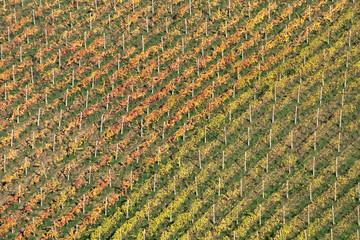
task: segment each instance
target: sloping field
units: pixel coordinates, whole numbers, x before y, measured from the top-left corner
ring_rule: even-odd
[[[106,0],[57,0],[51,1],[5,0],[0,3],[0,164],[0,239],[332,239],[360,239],[360,203],[360,0],[267,0],[175,0],[171,1],[149,0]]]

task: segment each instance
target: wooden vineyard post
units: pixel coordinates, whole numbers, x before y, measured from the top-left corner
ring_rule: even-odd
[[[350,48],[351,44],[351,28],[349,31],[348,45]]]
[[[120,68],[120,52],[119,55],[117,62],[117,66],[119,67],[117,69],[119,72]]]
[[[342,110],[340,110],[339,117],[339,126],[341,129],[341,124],[342,120],[341,122],[342,118]]]
[[[236,224],[240,223],[239,222],[239,205],[237,205],[236,210]]]
[[[213,204],[213,224],[215,224],[215,204]]]
[[[144,52],[144,36],[142,34],[142,52]]]
[[[83,212],[85,215],[85,194],[83,194]]]
[[[14,131],[12,128],[11,133],[11,144],[10,145],[12,149],[13,146],[14,132]]]
[[[330,232],[330,239],[333,240],[333,229],[331,227]]]
[[[199,77],[199,59],[197,59],[197,74]]]
[[[233,89],[233,97],[235,100],[236,87],[234,82]],[[202,55],[203,55],[203,54],[202,53]],[[250,104],[250,106],[251,106],[251,105]]]
[[[252,122],[252,117],[251,104],[249,104],[249,120],[251,124]]]
[[[335,164],[335,175],[337,179],[338,176],[338,157],[336,157]]]
[[[101,133],[102,131],[103,125],[104,115],[102,114],[101,118],[100,131]]]
[[[10,42],[10,33],[9,26],[7,27],[8,33],[8,42]]]
[[[125,49],[125,37],[123,32],[122,37],[122,41],[123,39],[122,44],[123,52]]]
[[[317,108],[317,114],[316,123],[316,127],[320,126],[319,125],[319,108]]]
[[[68,43],[68,35],[66,30],[65,32],[65,44],[67,47]],[[79,59],[79,61],[80,61],[80,60]]]
[[[127,203],[126,214],[127,219],[129,216],[129,199],[127,199]]]
[[[199,166],[201,170],[201,154],[199,149],[198,153],[199,151]]]
[[[185,34],[188,35],[187,21],[187,18],[185,18]]]
[[[42,162],[42,166],[44,173],[45,178],[47,178],[46,169],[44,165],[44,162]]]
[[[220,196],[221,182],[221,180],[219,176],[218,189],[218,196]]]
[[[165,131],[165,120],[163,123],[162,139],[164,139]]]
[[[272,140],[272,129],[270,129],[269,140],[269,147],[271,150]]]
[[[30,68],[31,76],[31,81],[33,85],[34,83],[33,73],[33,69],[31,66]]]
[[[91,180],[91,171],[92,167],[90,165],[89,174],[89,182],[88,180],[89,184],[90,186]]]
[[[309,227],[310,224],[310,205],[308,205],[307,218],[307,223]]]
[[[84,46],[85,50],[87,46],[86,43],[86,31],[84,31]],[[74,70],[73,69],[73,71],[74,71]]]
[[[112,182],[111,173],[111,169],[109,169],[109,183],[110,189],[112,186]]]
[[[265,189],[263,188],[265,187],[264,184],[265,186],[264,179],[262,179],[262,197],[264,200],[264,195],[265,197],[264,192]]]
[[[27,174],[28,170],[27,172],[28,168],[27,158],[26,156],[24,160],[25,170],[25,175],[27,175]]]
[[[223,155],[225,155],[223,150],[222,155],[222,169],[224,169],[225,165],[224,167],[225,163],[224,165],[225,160],[225,156]]]
[[[123,115],[121,126],[121,134],[123,134],[124,118],[124,117]]]
[[[68,89],[66,89],[66,92],[65,103],[66,108],[68,104]]]
[[[285,224],[285,207],[283,204],[282,208],[283,212],[283,224]]]
[[[47,29],[45,29],[45,37],[47,48],[48,46],[48,40],[47,33]]]
[[[207,125],[205,123],[204,132],[204,141],[206,144],[206,129]]]
[[[68,164],[67,178],[67,181],[69,181],[70,169],[70,164]]]
[[[289,182],[287,179],[286,184],[286,197],[288,200],[289,196]]]
[[[147,215],[147,220],[150,221],[150,205],[148,201],[147,206],[148,204]]]
[[[115,159],[116,161],[118,158],[118,153],[119,145],[117,142],[116,146]]]
[[[259,206],[259,224],[261,227],[261,203]]]

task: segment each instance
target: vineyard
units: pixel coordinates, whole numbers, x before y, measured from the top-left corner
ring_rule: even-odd
[[[0,239],[289,239],[360,239],[360,0],[174,0],[169,1],[151,0],[51,0],[2,0],[0,4],[0,177]]]

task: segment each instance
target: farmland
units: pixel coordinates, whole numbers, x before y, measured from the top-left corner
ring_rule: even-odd
[[[0,239],[297,239],[360,239],[360,116],[360,0],[299,0],[295,1],[263,0],[170,0],[117,0],[111,1],[89,0],[5,0],[0,3],[0,182]]]

